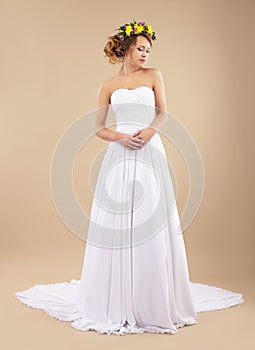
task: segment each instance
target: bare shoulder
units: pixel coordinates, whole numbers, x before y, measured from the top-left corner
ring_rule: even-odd
[[[112,78],[108,79],[107,79],[101,82],[101,84],[99,86],[99,90],[102,91],[107,92],[109,89],[111,85],[112,79]]]
[[[112,87],[115,79],[115,77],[113,77],[102,81],[100,84],[98,88],[98,93],[97,91],[98,96],[103,96],[103,100],[104,98],[105,102],[108,101],[112,91]]]
[[[158,68],[154,67],[149,67],[147,68],[146,68],[145,72],[147,75],[153,86],[153,89],[156,90],[161,86],[161,88],[164,84],[163,81],[163,77],[161,72]]]
[[[161,72],[158,68],[151,67],[149,70],[150,77],[153,84],[153,89],[155,94],[155,98],[156,106],[160,108],[162,110],[167,110],[166,95],[165,89],[163,76]]]
[[[158,68],[154,67],[151,67],[146,69],[148,69],[148,74],[152,77],[150,78],[156,79],[156,80],[164,78],[162,76],[162,75],[161,71]]]
[[[100,84],[97,91],[97,98],[98,104],[99,106],[109,104],[110,101],[112,81],[112,78],[104,80],[100,83]]]
[[[104,93],[102,94],[108,95],[108,98],[111,94],[113,89],[116,84],[118,78],[117,76],[113,76],[113,77],[107,79],[101,82],[100,86],[98,91]]]

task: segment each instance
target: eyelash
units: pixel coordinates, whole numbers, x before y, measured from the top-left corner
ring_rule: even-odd
[[[138,48],[139,51],[142,51],[142,49]],[[147,53],[150,53],[150,51],[147,51]]]

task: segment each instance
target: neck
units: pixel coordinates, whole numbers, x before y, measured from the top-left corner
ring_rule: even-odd
[[[120,69],[119,74],[119,75],[123,76],[127,76],[132,75],[132,74],[137,72],[143,69],[144,68],[138,67],[130,63],[124,62],[123,63]]]

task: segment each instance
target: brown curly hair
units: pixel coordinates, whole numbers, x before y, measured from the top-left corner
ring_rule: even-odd
[[[152,41],[150,35],[145,33],[140,33],[140,34],[128,37],[123,41],[120,40],[117,35],[109,36],[106,44],[103,50],[105,57],[108,58],[110,64],[115,64],[123,61],[125,54],[128,50],[131,45],[135,45],[137,40],[138,35],[142,35],[146,37],[150,42],[150,43],[152,47]]]

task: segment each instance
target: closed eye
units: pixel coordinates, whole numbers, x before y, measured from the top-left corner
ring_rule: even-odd
[[[138,48],[139,51],[143,51],[143,49]],[[150,53],[150,51],[147,51],[147,53]]]

